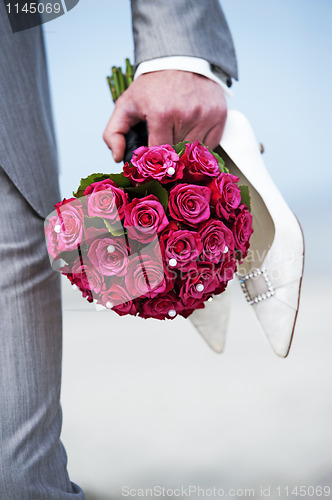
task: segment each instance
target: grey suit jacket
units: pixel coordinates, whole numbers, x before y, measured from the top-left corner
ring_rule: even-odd
[[[0,164],[30,204],[42,217],[46,217],[54,208],[54,204],[60,200],[55,136],[52,119],[47,73],[42,31],[39,27],[12,34],[4,5],[0,0]],[[236,58],[230,33],[218,0],[132,0],[133,29],[135,46],[135,64],[153,58],[174,55],[184,55],[205,58],[221,71],[232,77],[237,78]]]

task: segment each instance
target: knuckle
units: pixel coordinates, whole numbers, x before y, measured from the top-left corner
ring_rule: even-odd
[[[126,94],[123,94],[119,96],[116,101],[115,104],[114,112],[118,112],[120,111],[126,106],[127,98],[125,95]]]
[[[203,112],[203,107],[199,104],[194,104],[196,105],[192,105],[189,107],[175,112],[175,115],[176,121],[180,127],[185,127],[189,124],[193,122],[200,122],[202,118]]]
[[[168,106],[165,104],[161,104],[163,105],[159,105],[156,111],[156,113],[157,117],[160,122],[165,123],[169,122],[172,116],[172,109]]]

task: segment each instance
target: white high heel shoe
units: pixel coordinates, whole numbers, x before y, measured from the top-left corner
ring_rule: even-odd
[[[207,301],[204,309],[198,309],[193,312],[188,319],[190,320],[206,342],[215,352],[219,353],[223,352],[225,345],[228,324],[229,320],[231,284],[229,282],[226,290],[220,294]]]
[[[266,169],[261,156],[260,148],[249,123],[242,113],[235,111],[229,111],[219,153],[224,160],[230,172],[240,178],[240,184],[249,185],[254,230],[248,255],[239,267],[237,275],[248,303],[252,306],[272,348],[277,355],[284,357],[288,355],[293,336],[299,304],[304,262],[304,241],[301,228],[295,216],[274,184]],[[205,309],[195,311],[190,318],[207,343],[218,353],[224,349],[229,311],[229,289],[206,304]]]
[[[298,311],[304,263],[304,240],[300,224],[274,184],[265,167],[260,151],[259,145],[248,121],[239,111],[229,111],[225,129],[221,144],[221,153],[231,173],[240,177],[240,184],[248,184],[250,193],[254,232],[252,236],[249,254],[240,266],[238,274],[242,289],[248,302],[254,309],[258,319],[274,352],[281,357],[286,357],[289,351],[293,336]]]

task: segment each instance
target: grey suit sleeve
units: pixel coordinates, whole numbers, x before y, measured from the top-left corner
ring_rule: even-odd
[[[133,30],[135,49],[135,66],[146,60],[160,57],[181,55],[198,57],[208,60],[211,64],[214,70],[220,71],[232,78],[238,79],[237,63],[233,41],[228,25],[218,0],[131,0]]]

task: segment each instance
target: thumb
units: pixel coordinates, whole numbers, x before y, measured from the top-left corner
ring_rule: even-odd
[[[104,141],[111,150],[115,161],[120,162],[123,158],[126,144],[125,139],[125,135],[129,132],[130,128],[141,120],[133,103],[126,100],[126,102],[121,101],[117,101],[112,115],[104,131],[103,136]]]

